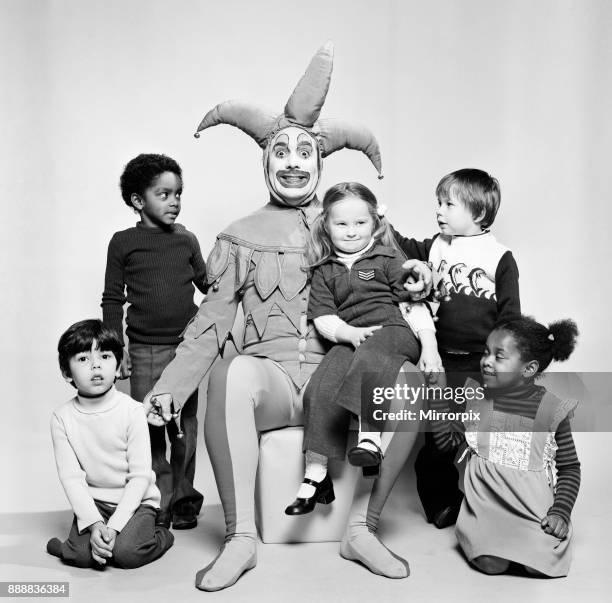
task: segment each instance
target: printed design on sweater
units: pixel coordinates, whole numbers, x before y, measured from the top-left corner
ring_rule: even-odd
[[[435,270],[435,286],[441,298],[447,301],[450,294],[465,295],[496,301],[495,282],[486,274],[485,270],[479,267],[470,269],[465,263],[461,262],[451,265],[448,264],[443,258]]]

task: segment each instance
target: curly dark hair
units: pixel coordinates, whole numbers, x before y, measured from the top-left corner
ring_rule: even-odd
[[[163,154],[141,154],[136,157],[127,163],[120,178],[120,187],[123,200],[129,207],[133,207],[131,200],[131,195],[135,193],[140,195],[144,194],[145,189],[152,185],[155,179],[164,172],[173,172],[178,178],[182,180],[182,170],[175,160]]]
[[[527,315],[500,325],[497,329],[507,331],[514,339],[523,361],[528,362],[535,359],[539,364],[538,373],[542,373],[549,365],[552,360],[561,361],[567,360],[575,348],[579,332],[576,323],[570,319],[564,319],[553,322],[547,327]]]
[[[58,343],[58,353],[60,369],[64,375],[70,376],[69,359],[78,353],[91,350],[93,342],[97,341],[97,350],[112,352],[119,368],[123,357],[123,341],[117,332],[103,324],[100,319],[86,319],[73,324],[62,334]]]

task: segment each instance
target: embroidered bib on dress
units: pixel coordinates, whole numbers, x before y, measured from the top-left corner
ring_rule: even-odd
[[[465,436],[470,452],[497,464],[521,471],[548,471],[551,482],[557,446],[554,436],[559,424],[578,404],[574,401],[563,401],[547,391],[541,401],[534,419],[495,410],[493,406],[493,400],[487,399],[470,401],[465,408],[479,414],[479,419],[465,422],[466,431]]]

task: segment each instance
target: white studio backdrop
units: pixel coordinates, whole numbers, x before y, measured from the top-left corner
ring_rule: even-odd
[[[184,169],[185,191],[180,221],[197,235],[206,257],[218,231],[267,201],[258,145],[238,130],[224,125],[207,131],[196,141],[191,135],[207,110],[229,98],[245,98],[279,113],[316,49],[328,39],[336,44],[334,72],[323,116],[355,120],[368,126],[380,140],[385,178],[381,182],[364,155],[346,150],[327,158],[320,191],[341,180],[361,180],[389,207],[389,218],[403,234],[423,238],[436,232],[434,187],[444,174],[462,167],[480,167],[501,181],[502,205],[493,229],[498,239],[512,249],[520,267],[523,310],[544,322],[564,317],[574,317],[582,332],[578,350],[561,370],[602,371],[610,369],[607,264],[610,254],[609,163],[612,95],[611,48],[612,5],[604,0],[447,0],[423,1],[313,0],[295,6],[275,0],[185,0],[173,4],[156,0],[4,0],[0,1],[2,142],[0,150],[4,204],[1,225],[1,345],[4,421],[1,458],[9,490],[1,499],[0,512],[60,509],[67,505],[56,475],[48,427],[51,412],[74,392],[60,377],[56,359],[56,340],[69,323],[99,315],[107,246],[112,233],[135,224],[136,217],[121,201],[117,183],[124,164],[140,152],[163,152],[175,158]],[[214,491],[212,480],[203,490]]]

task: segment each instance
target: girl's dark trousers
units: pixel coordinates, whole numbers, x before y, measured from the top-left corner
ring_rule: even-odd
[[[355,350],[351,344],[337,344],[330,349],[313,375],[304,393],[304,449],[321,454],[329,458],[345,459],[349,425],[352,415],[362,416],[362,383],[379,387],[394,387],[401,367],[407,360],[416,364],[419,354],[419,346],[414,335],[408,326],[385,326],[375,332]],[[362,431],[381,431],[363,416],[362,421]]]

